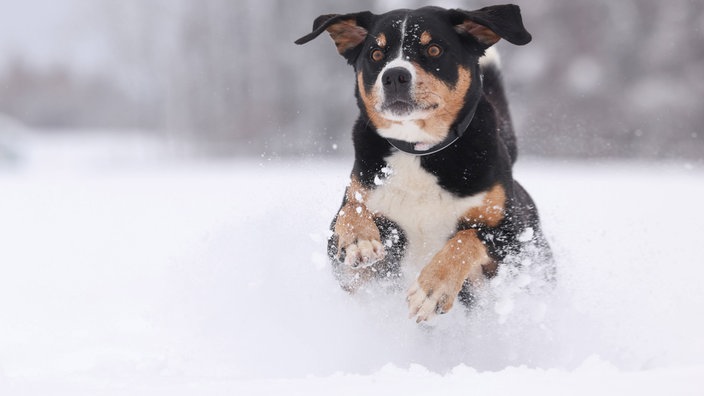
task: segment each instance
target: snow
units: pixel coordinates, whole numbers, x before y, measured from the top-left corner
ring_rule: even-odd
[[[20,166],[0,170],[0,395],[55,394],[166,394],[305,395],[328,394],[538,394],[543,395],[704,394],[704,265],[700,249],[704,226],[704,172],[698,164],[594,163],[521,159],[516,175],[536,200],[558,261],[558,287],[549,295],[524,293],[531,276],[504,272],[485,286],[477,307],[467,313],[458,305],[429,325],[418,325],[407,317],[405,291],[378,285],[351,296],[339,289],[328,267],[325,254],[330,219],[339,208],[350,165],[349,161],[242,160],[214,162],[151,161],[147,143],[137,157],[86,155],[71,156],[71,144],[52,144],[61,155],[41,146]],[[106,142],[96,142],[96,153],[107,153]]]

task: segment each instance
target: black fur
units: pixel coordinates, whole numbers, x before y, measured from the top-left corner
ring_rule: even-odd
[[[439,58],[430,58],[425,55],[423,46],[403,48],[409,59],[417,63],[428,73],[449,86],[458,84],[458,71],[461,66],[473,72],[472,84],[465,97],[464,104],[452,127],[457,127],[465,116],[476,107],[476,111],[469,127],[460,131],[461,137],[450,146],[434,154],[422,156],[420,162],[422,168],[436,177],[439,186],[458,197],[468,197],[487,191],[498,184],[504,189],[507,199],[504,219],[495,227],[458,221],[455,230],[474,229],[487,247],[491,257],[501,263],[526,250],[529,243],[543,260],[551,260],[550,249],[542,233],[536,207],[528,193],[513,179],[512,166],[517,157],[516,139],[513,129],[499,70],[492,64],[479,70],[479,59],[490,45],[457,27],[467,20],[487,27],[500,37],[519,45],[527,44],[532,38],[523,26],[518,6],[508,5],[483,8],[476,11],[450,10],[429,6],[418,10],[398,10],[382,15],[375,15],[368,12],[340,15],[324,15],[315,20],[313,32],[296,42],[303,45],[340,21],[347,21],[367,32],[366,38],[353,48],[340,52],[361,76],[363,84],[368,88],[374,85],[386,62],[371,61],[370,52],[378,48],[375,39],[383,32],[389,44],[382,48],[388,55],[397,50],[401,40],[398,21],[404,18],[413,26],[418,26],[418,34],[427,27],[432,27],[434,42],[440,43],[446,52]],[[361,114],[353,128],[355,159],[352,174],[368,190],[374,190],[387,176],[384,170],[387,158],[397,151],[386,138],[379,135],[366,109],[358,86],[355,90]],[[382,267],[396,272],[406,246],[406,240],[400,227],[379,214],[375,220],[389,252]],[[330,240],[328,251],[331,260],[339,266],[344,257],[334,235]],[[518,235],[527,228],[532,228],[535,236],[528,242],[522,242]],[[471,292],[466,286],[458,298],[465,303],[472,302]],[[391,243],[391,230],[396,230],[397,239]],[[479,74],[483,74],[483,83],[479,81]]]

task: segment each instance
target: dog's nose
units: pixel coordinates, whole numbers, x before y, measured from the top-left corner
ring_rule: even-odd
[[[390,92],[397,92],[408,89],[408,87],[412,79],[412,75],[408,69],[401,67],[396,67],[388,70],[383,73],[382,77],[382,81],[385,91]]]

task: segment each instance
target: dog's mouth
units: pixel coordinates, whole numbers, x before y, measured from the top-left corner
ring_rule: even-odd
[[[415,111],[416,107],[412,102],[401,100],[397,100],[386,104],[382,107],[382,111],[390,114],[397,117],[402,117],[407,116],[411,114]]]
[[[438,104],[423,106],[417,103],[405,100],[396,100],[389,103],[385,103],[381,108],[381,112],[387,119],[401,121],[412,119],[423,119],[427,112],[429,112],[438,108]]]

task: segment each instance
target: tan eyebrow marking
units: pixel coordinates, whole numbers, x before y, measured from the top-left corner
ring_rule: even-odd
[[[383,48],[386,47],[387,43],[387,39],[385,34],[384,33],[380,33],[376,38],[376,43],[377,43],[379,47]]]
[[[427,31],[424,31],[421,35],[420,39],[420,43],[423,45],[426,45],[430,43],[432,39],[432,38],[431,34]]]

